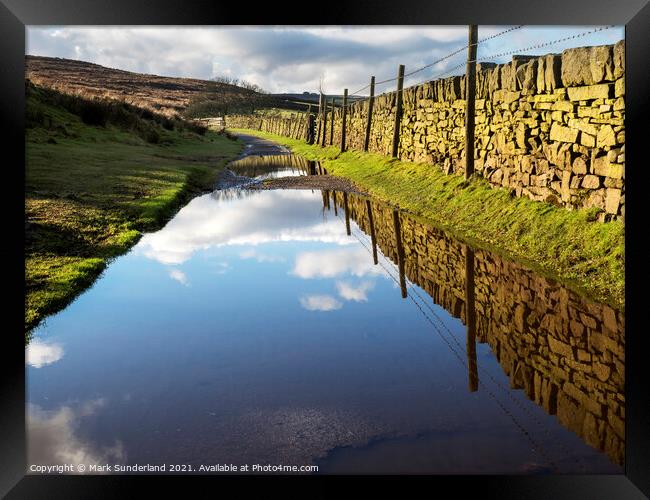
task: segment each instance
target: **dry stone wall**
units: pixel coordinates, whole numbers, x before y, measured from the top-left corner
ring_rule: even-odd
[[[476,124],[474,154],[476,159],[475,170],[494,186],[507,188],[516,195],[571,208],[600,208],[599,220],[625,219],[625,86],[624,45],[622,41],[614,45],[568,49],[561,53],[541,56],[514,56],[510,63],[499,65],[482,63],[477,66]],[[400,126],[399,158],[403,160],[430,163],[450,173],[462,173],[464,165],[465,76],[457,76],[416,85],[403,91],[403,114]],[[371,152],[389,155],[391,151],[396,103],[396,92],[375,97],[369,147]],[[304,117],[270,120],[267,124],[242,116],[227,118],[227,126],[261,129],[300,139],[306,133]],[[346,144],[348,149],[362,150],[369,105],[367,101],[351,104],[347,113]],[[343,112],[338,108],[334,114],[333,144],[340,145]],[[329,115],[326,136],[328,145],[331,115]]]
[[[592,302],[555,282],[488,251],[475,249],[473,281],[476,318],[475,330],[479,342],[488,343],[514,389],[523,389],[528,397],[594,448],[604,451],[615,463],[624,464],[625,422],[624,370],[625,366],[624,314],[606,305]],[[401,213],[400,220],[405,276],[432,297],[434,301],[465,323],[466,278],[465,271],[465,245],[439,231]],[[370,206],[377,244],[382,253],[397,266],[398,250],[392,208],[373,201]],[[371,234],[366,198],[348,194],[347,204],[350,216],[365,234]],[[341,209],[344,205],[343,194],[331,193],[333,201]]]

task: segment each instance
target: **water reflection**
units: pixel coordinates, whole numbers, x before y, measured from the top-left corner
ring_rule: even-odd
[[[238,191],[229,198],[206,195],[189,202],[162,230],[144,236],[130,254],[115,260],[93,287],[34,333],[35,350],[27,358],[31,455],[56,462],[78,455],[85,460],[123,460],[129,463],[250,463],[321,464],[321,472],[371,473],[384,472],[470,473],[523,472],[619,472],[625,436],[618,434],[624,419],[623,378],[622,315],[581,298],[559,286],[493,254],[469,247],[399,212],[367,198],[328,191]]]
[[[56,362],[62,358],[64,354],[63,346],[54,342],[47,342],[40,339],[33,339],[26,349],[26,364],[35,368],[39,368]]]
[[[96,416],[106,405],[106,399],[98,398],[74,406],[70,405],[65,405],[53,410],[45,410],[37,405],[29,404],[27,410],[27,464],[42,465],[83,464],[87,466],[119,463],[125,461],[126,456],[122,442],[117,439],[111,446],[99,446],[79,435],[79,428],[83,420]],[[79,473],[75,470],[71,473]]]
[[[287,155],[251,155],[232,162],[228,164],[228,168],[232,170],[238,175],[243,175],[248,177],[261,179],[278,178],[289,176],[304,175],[322,175],[327,172],[318,162],[306,159],[298,155],[289,154]]]
[[[466,360],[470,391],[478,391],[484,382],[479,377],[481,370],[477,363],[476,342],[489,344],[514,389],[523,389],[528,397],[591,446],[606,452],[615,463],[623,464],[625,439],[624,430],[625,408],[624,385],[624,314],[604,304],[595,303],[554,282],[486,250],[474,250],[441,232],[389,207],[358,196],[333,193],[334,206],[345,204],[351,217],[363,232],[371,237],[373,260],[377,261],[375,243],[398,269],[402,297],[406,297],[406,278],[426,291],[434,302],[465,323],[467,329]]]
[[[291,241],[312,241],[347,245],[354,243],[337,231],[337,227],[324,220],[314,220],[312,193],[304,191],[247,191],[237,190],[241,195],[222,204],[214,203],[214,194],[224,191],[215,191],[212,195],[195,198],[167,224],[164,230],[144,235],[135,250],[164,264],[179,265],[191,258],[195,252],[221,246],[244,245],[255,246],[270,242]],[[339,260],[348,258],[346,254],[338,256]],[[359,253],[357,263],[363,259]]]

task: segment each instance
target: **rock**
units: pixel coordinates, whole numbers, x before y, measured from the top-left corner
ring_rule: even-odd
[[[610,366],[601,363],[596,362],[592,366],[594,373],[599,380],[605,382],[609,379],[611,372]]]
[[[618,323],[616,319],[616,315],[614,310],[609,306],[603,304],[602,318],[603,316],[603,323],[606,328],[612,332],[618,332]]]
[[[601,148],[607,146],[613,146],[617,143],[616,139],[616,135],[611,125],[603,125],[598,132],[597,137],[597,147]]]
[[[526,149],[527,143],[526,145],[527,131],[526,126],[522,123],[520,122],[517,127],[516,132],[516,142],[518,147],[522,149]]]
[[[562,86],[561,77],[561,66],[562,58],[560,54],[549,54],[539,59],[544,59],[544,85],[546,91],[553,91]]]
[[[596,85],[592,85],[579,87],[567,87],[568,96],[570,101],[585,101],[602,98],[605,99],[609,98],[611,85],[609,84],[600,84]]]
[[[625,102],[623,97],[618,97],[614,103],[613,107],[614,111],[620,111],[625,110]]]
[[[586,147],[590,148],[595,146],[596,142],[596,137],[592,135],[583,132],[580,136],[580,144],[581,144]]]
[[[616,78],[622,77],[625,72],[625,41],[621,40],[614,45],[613,52],[613,64],[614,62],[613,76]]]
[[[521,90],[524,95],[530,94],[534,93],[536,89],[537,61],[534,59],[516,68],[515,76],[517,80],[517,88]]]
[[[575,143],[577,139],[579,131],[571,128],[562,126],[556,123],[553,123],[550,132],[550,140],[555,141],[571,143]]]
[[[613,188],[609,188],[606,190],[605,205],[605,209],[607,213],[612,214],[617,214],[621,197],[621,189]]]
[[[580,174],[583,175],[587,173],[587,165],[585,160],[582,156],[578,156],[573,162],[572,167],[572,172],[576,174]]]
[[[624,76],[615,81],[615,97],[625,96],[625,78]]]
[[[561,341],[549,336],[548,339],[549,347],[550,351],[563,357],[573,359],[573,352],[571,346]]]
[[[586,175],[583,180],[582,183],[582,187],[588,189],[596,189],[600,187],[600,179],[598,176],[592,175]]]
[[[614,65],[612,47],[608,45],[591,47],[590,62],[590,67],[592,78],[594,83],[598,83],[604,81],[610,81],[614,80]]]
[[[577,85],[591,85],[595,83],[591,71],[590,59],[591,59],[591,47],[580,47],[578,48],[567,49],[562,52],[561,61],[561,80],[564,87],[569,87]]]

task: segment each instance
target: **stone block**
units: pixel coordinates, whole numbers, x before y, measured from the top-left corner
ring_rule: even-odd
[[[614,45],[613,50],[613,64],[614,62],[613,76],[616,78],[623,76],[625,72],[625,41],[621,40]]]
[[[604,99],[609,98],[611,85],[609,84],[599,84],[595,85],[591,85],[579,87],[567,87],[569,101],[587,101],[602,98]],[[598,114],[600,114],[596,108],[594,111]]]
[[[548,339],[549,347],[550,351],[563,357],[573,359],[573,352],[571,346],[561,341],[549,336]]]
[[[587,173],[587,165],[585,160],[582,156],[578,156],[578,157],[574,159],[572,166],[572,171],[574,174],[578,174],[583,175]]]
[[[597,147],[601,148],[607,146],[613,146],[617,143],[616,139],[616,135],[611,125],[603,125],[598,132],[597,137]]]
[[[625,110],[625,102],[623,97],[621,96],[616,99],[613,105],[613,110],[616,111],[620,111]]]
[[[595,83],[591,71],[590,59],[591,59],[591,47],[579,47],[563,50],[561,58],[561,77],[562,83],[565,87],[569,87],[579,85],[591,85]]]
[[[573,128],[594,136],[598,135],[598,127],[590,123],[586,120],[582,119],[577,119],[573,118],[568,120],[568,127]]]
[[[590,56],[590,67],[593,83],[599,83],[603,81],[610,81],[614,80],[614,66],[612,46],[608,45],[591,47]]]
[[[515,77],[517,80],[517,89],[521,90],[523,95],[533,94],[536,90],[537,64],[537,59],[533,59],[516,68],[515,73]]]
[[[570,143],[575,143],[577,140],[579,131],[568,127],[565,127],[554,122],[551,127],[550,134],[550,141],[556,141]]]
[[[581,185],[583,188],[590,189],[596,189],[600,187],[600,179],[598,176],[592,175],[586,175],[583,180]]]
[[[621,189],[613,188],[609,188],[606,190],[605,205],[605,209],[607,213],[612,214],[617,214],[621,197]]]
[[[570,112],[574,112],[574,106],[576,106],[572,103],[573,102],[561,100],[563,101],[558,101],[554,102],[552,107],[551,109],[555,111]]]
[[[580,144],[588,148],[591,148],[595,146],[596,142],[596,137],[593,135],[588,134],[583,132],[580,136]]]
[[[615,85],[615,94],[614,92],[615,97],[625,96],[625,78],[624,76],[616,80]]]

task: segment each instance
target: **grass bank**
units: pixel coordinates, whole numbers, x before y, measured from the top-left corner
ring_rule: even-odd
[[[302,141],[257,131],[232,129],[232,131],[246,133],[273,140],[290,148],[293,152],[321,162],[330,173],[349,178],[375,197],[394,204],[453,234],[458,238],[490,249],[522,262],[543,274],[557,279],[577,291],[621,309],[624,305],[624,225],[620,222],[599,223],[595,221],[598,209],[571,211],[545,203],[512,197],[506,189],[492,189],[486,180],[479,178],[467,182],[460,176],[446,175],[432,165],[399,161],[376,154],[348,151],[342,154],[337,146],[323,147],[306,144]]]
[[[142,232],[160,227],[183,203],[212,185],[221,167],[241,150],[241,144],[220,135],[178,120],[171,120],[119,103],[110,104],[62,95],[51,90],[27,85],[25,216],[25,275],[26,283],[25,336],[46,316],[63,308],[80,292],[92,284],[111,258],[123,253],[138,240]]]

